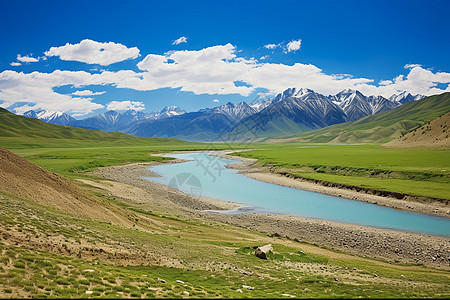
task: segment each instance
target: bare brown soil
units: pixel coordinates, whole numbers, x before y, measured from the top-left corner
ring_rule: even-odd
[[[439,147],[450,148],[450,112],[410,132],[405,135],[391,141],[383,145],[385,146],[392,147],[415,147],[419,146],[432,147]]]
[[[130,225],[123,211],[119,210],[108,203],[92,195],[87,193],[81,188],[55,173],[52,173],[29,161],[1,147],[0,148],[0,190],[9,194],[41,204],[50,206],[74,215],[86,217],[102,221],[107,221],[119,225]]]

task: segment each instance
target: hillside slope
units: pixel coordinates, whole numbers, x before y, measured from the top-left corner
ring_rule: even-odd
[[[29,118],[16,115],[0,107],[0,139],[4,142],[3,147],[7,141],[11,141],[19,140],[22,142],[26,139],[32,143],[33,139],[41,141],[45,139],[59,140],[63,143],[70,141],[77,143],[84,141],[91,141],[97,144],[104,142],[115,144],[121,144],[132,145],[139,144],[141,145],[155,143],[171,143],[175,141],[181,143],[185,142],[174,139],[148,138],[141,138],[122,133],[115,132],[109,133],[100,130],[96,130],[77,128],[69,126],[63,126],[46,123],[37,119]]]
[[[66,179],[39,166],[1,147],[0,148],[0,191],[9,194],[41,204],[50,206],[69,213],[79,216],[87,216],[97,220],[110,221],[116,224],[123,224],[125,219],[109,209],[113,208],[109,204],[86,193],[80,188]]]
[[[320,143],[384,143],[394,139],[425,123],[430,121],[450,111],[450,93],[444,93],[442,94],[429,97],[419,100],[413,102],[409,102],[395,109],[382,113],[366,117],[356,121],[333,125],[325,128],[299,134],[275,138],[267,139],[264,141],[273,142],[284,142],[288,141]]]
[[[450,147],[450,139],[449,135],[450,131],[449,124],[450,126],[450,112],[412,131],[405,135],[391,141],[383,145],[385,146],[396,147],[414,147],[418,146],[437,147]]]

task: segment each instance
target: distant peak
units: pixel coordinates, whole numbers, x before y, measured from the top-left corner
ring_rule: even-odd
[[[350,94],[358,92],[355,90],[350,89],[352,88],[348,88],[346,89],[345,89],[338,93],[339,94],[346,94],[350,93]]]
[[[296,95],[300,96],[310,93],[315,92],[310,89],[306,88],[301,88],[297,91]]]

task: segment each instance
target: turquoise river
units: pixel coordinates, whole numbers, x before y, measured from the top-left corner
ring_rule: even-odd
[[[235,202],[243,205],[245,209],[223,212],[232,213],[257,212],[282,214],[335,221],[391,229],[445,236],[450,236],[450,219],[446,218],[406,211],[398,210],[358,201],[276,185],[252,179],[243,175],[232,169],[225,168],[226,164],[237,163],[237,161],[215,157],[205,153],[184,153],[180,154],[172,154],[167,156],[188,160],[187,162],[172,164],[162,164],[148,168],[162,177],[148,177],[149,180],[171,186],[189,194],[218,200]]]

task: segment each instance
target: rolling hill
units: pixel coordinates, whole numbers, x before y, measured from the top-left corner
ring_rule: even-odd
[[[338,124],[312,131],[298,134],[262,140],[264,141],[277,143],[280,142],[298,142],[321,143],[384,143],[394,139],[450,111],[450,93],[443,93],[443,94],[431,96],[420,100],[409,102],[392,110],[374,115],[368,116],[357,121]]]
[[[76,144],[89,142],[98,145],[104,143],[120,145],[142,145],[159,143],[163,144],[178,143],[186,143],[186,142],[174,139],[150,138],[142,138],[116,132],[108,133],[101,130],[94,130],[49,124],[37,119],[24,117],[16,115],[0,107],[0,139],[2,146],[13,143],[27,143],[31,146],[38,140],[41,145],[45,140],[49,140],[53,145],[72,143]]]

